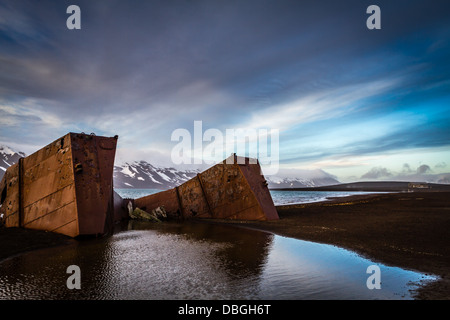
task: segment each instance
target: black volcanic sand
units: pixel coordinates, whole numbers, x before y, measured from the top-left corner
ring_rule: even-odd
[[[281,206],[277,207],[280,219],[275,221],[247,222],[238,224],[244,226],[272,232],[280,235],[304,240],[335,245],[354,251],[367,258],[388,265],[395,266],[428,274],[437,275],[442,279],[424,285],[413,295],[417,299],[446,300],[450,299],[450,192],[416,192],[406,193],[377,194],[353,196],[317,203]],[[231,223],[223,221],[220,223]]]
[[[376,262],[440,276],[441,280],[425,284],[416,292],[415,299],[449,300],[450,294],[450,192],[415,192],[413,193],[400,193],[353,196],[317,203],[283,206],[277,207],[280,219],[273,221],[247,222],[207,220],[207,223],[222,223],[254,228],[293,238],[335,245],[352,250]],[[54,233],[16,228],[0,228],[0,260],[34,249],[67,244],[74,240],[68,237]]]

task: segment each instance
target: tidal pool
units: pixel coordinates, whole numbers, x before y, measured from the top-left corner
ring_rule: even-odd
[[[373,262],[347,250],[333,246],[288,238],[250,229],[206,223],[150,223],[131,221],[124,229],[109,237],[78,241],[68,246],[38,250],[7,259],[0,263],[0,299],[170,299],[174,300],[183,299],[234,299],[285,299],[413,299],[410,291],[423,281],[434,281],[434,277]],[[371,274],[365,273],[370,265],[380,266],[381,289],[368,289],[366,282]],[[70,265],[79,265],[81,289],[67,289],[67,279],[72,275],[65,272]]]

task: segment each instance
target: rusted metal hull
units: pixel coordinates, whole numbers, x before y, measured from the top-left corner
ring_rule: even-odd
[[[226,160],[197,175],[197,176],[177,187],[172,189],[133,200],[133,206],[149,212],[158,207],[163,206],[168,217],[185,219],[194,218],[230,219],[239,220],[275,220],[279,218],[261,169],[259,163],[251,163],[249,158],[239,158],[234,156],[234,161]]]
[[[8,168],[0,184],[1,202],[0,213],[4,213],[4,223],[6,227],[21,227],[55,232],[74,237],[82,235],[97,235],[106,233],[115,221],[124,215],[120,212],[123,200],[113,191],[113,170],[117,138],[73,133],[69,133],[29,156],[20,159],[19,162]]]

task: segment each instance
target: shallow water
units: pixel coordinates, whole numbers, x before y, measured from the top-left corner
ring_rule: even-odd
[[[381,193],[379,192],[342,191],[304,191],[270,190],[271,195],[275,205],[283,205],[324,201],[332,197],[342,197],[362,194]],[[114,189],[123,198],[130,198],[134,199],[146,196],[152,194],[156,193],[161,192],[161,190],[155,189]]]
[[[298,191],[276,190],[270,190],[271,195],[275,205],[284,205],[316,202],[325,201],[330,198],[337,197],[345,197],[355,195],[372,194],[381,192],[350,191]]]
[[[72,245],[35,251],[11,258],[0,263],[0,299],[304,299],[412,299],[410,291],[421,281],[434,279],[423,274],[377,264],[381,270],[381,289],[368,290],[365,282],[370,275],[366,273],[367,267],[376,263],[361,257],[350,251],[332,246],[287,238],[263,232],[231,226],[203,223],[165,223],[157,224],[131,221],[124,230],[106,238],[77,241]],[[81,271],[81,289],[67,289],[66,282],[69,276],[66,272],[68,265],[78,265]]]

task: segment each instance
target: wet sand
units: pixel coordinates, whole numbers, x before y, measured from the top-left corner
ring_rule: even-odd
[[[389,265],[440,276],[441,280],[422,286],[416,294],[415,299],[450,300],[450,192],[415,192],[372,195],[364,195],[339,198],[325,202],[277,207],[280,219],[275,221],[247,222],[207,220],[208,223],[224,223],[259,229],[281,235],[299,239],[335,245],[352,250],[374,261]],[[14,228],[0,228],[0,261],[23,252],[40,248],[67,244],[75,240],[55,233]]]
[[[277,207],[280,219],[276,221],[246,222],[238,225],[272,232],[279,235],[316,242],[330,244],[352,250],[373,261],[402,268],[440,276],[441,280],[423,285],[415,294],[415,299],[444,300],[450,300],[450,192],[415,192],[413,193],[400,193],[353,196],[317,203],[281,206]],[[223,221],[220,223],[231,223]]]

